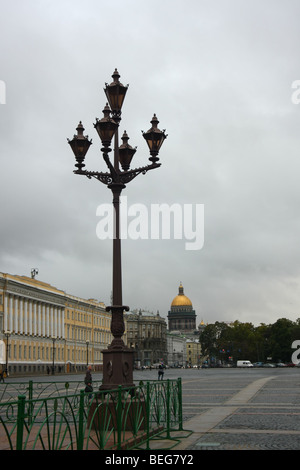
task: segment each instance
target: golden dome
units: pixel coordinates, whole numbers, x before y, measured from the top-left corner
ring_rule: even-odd
[[[171,304],[171,307],[182,306],[192,306],[192,303],[188,297],[184,295],[182,283],[179,287],[179,292],[178,294],[173,300]]]

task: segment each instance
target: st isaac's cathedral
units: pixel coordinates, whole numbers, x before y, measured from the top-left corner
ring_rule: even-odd
[[[168,314],[168,328],[170,332],[176,330],[182,333],[193,333],[196,329],[196,314],[193,308],[191,300],[184,294],[184,289],[181,282],[180,284],[178,294],[173,300],[171,304],[171,308]]]

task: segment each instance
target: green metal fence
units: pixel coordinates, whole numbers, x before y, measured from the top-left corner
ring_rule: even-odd
[[[97,450],[150,449],[150,440],[164,437],[172,441],[172,431],[183,431],[182,408],[182,396],[181,379],[174,380],[141,382],[133,388],[125,389],[121,387],[111,391],[97,391],[87,393],[82,390],[82,383],[77,385],[66,382],[37,383],[29,382],[23,389],[23,393],[15,397],[18,390],[15,384],[7,384],[5,392],[3,385],[0,389],[1,396],[10,397],[7,401],[0,403],[0,450],[68,450],[80,450],[93,449]]]
[[[79,394],[80,390],[85,388],[84,382],[76,380],[66,381],[53,381],[49,380],[40,382],[31,380],[27,382],[18,382],[16,381],[12,382],[8,381],[4,383],[0,383],[0,403],[2,402],[15,401],[19,395],[23,395],[28,399],[35,399],[47,397],[47,398],[70,394],[72,395]],[[99,380],[93,380],[93,385],[95,390],[98,390],[103,381]]]

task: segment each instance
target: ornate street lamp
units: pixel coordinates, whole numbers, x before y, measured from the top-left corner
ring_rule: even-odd
[[[101,151],[109,172],[99,172],[83,170],[85,156],[92,142],[88,137],[83,135],[84,130],[81,121],[77,128],[77,135],[74,135],[73,139],[68,141],[74,153],[76,161],[76,169],[73,173],[87,176],[89,179],[94,178],[106,185],[113,193],[113,205],[115,213],[114,223],[113,258],[112,306],[105,308],[112,313],[111,328],[113,339],[109,347],[103,351],[103,383],[100,389],[112,389],[119,385],[133,386],[133,351],[125,345],[122,339],[125,330],[123,312],[128,311],[129,307],[123,305],[122,290],[121,251],[120,228],[120,214],[119,209],[121,192],[131,180],[140,174],[144,174],[150,170],[160,167],[158,154],[162,144],[167,136],[164,131],[158,130],[158,121],[155,113],[151,121],[152,127],[143,135],[149,147],[151,164],[146,166],[130,170],[130,165],[136,150],[128,144],[129,138],[125,130],[122,137],[122,143],[119,147],[118,130],[121,119],[121,110],[128,87],[119,82],[120,76],[116,68],[112,76],[113,82],[106,85],[104,90],[108,101],[103,110],[103,119],[96,119],[94,126],[102,142]],[[114,159],[112,164],[108,156],[111,151],[111,142],[114,137]]]

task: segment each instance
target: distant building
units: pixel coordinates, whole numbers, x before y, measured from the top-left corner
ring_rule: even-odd
[[[55,373],[62,372],[84,371],[88,362],[96,369],[100,369],[103,363],[101,351],[111,343],[112,337],[110,330],[111,314],[106,312],[104,303],[93,299],[87,300],[67,294],[63,291],[46,283],[31,277],[0,273],[0,342],[1,358],[0,369],[4,370],[7,363],[9,372],[15,374],[41,374],[51,372],[54,364]]]
[[[173,331],[178,330],[182,333],[194,333],[196,329],[196,314],[193,308],[191,300],[184,294],[184,289],[181,283],[180,283],[178,295],[172,301],[170,310],[168,313],[168,328],[170,332]]]
[[[191,367],[195,366],[199,366],[201,361],[201,344],[200,344],[198,339],[196,340],[187,339],[186,343],[187,355],[187,365]]]
[[[181,332],[175,332],[175,331],[171,333],[167,331],[168,360],[168,365],[172,367],[181,367],[186,365],[187,353],[186,342],[186,338],[179,333]]]
[[[205,329],[207,325],[207,323],[206,325],[202,319],[199,325],[198,326],[198,331],[200,336],[201,334]]]
[[[162,362],[167,363],[167,341],[166,337],[167,325],[165,319],[160,316],[159,313],[155,314],[151,312],[140,311],[138,312],[130,312],[126,314],[127,332],[127,346],[135,349],[135,367],[150,366]]]

